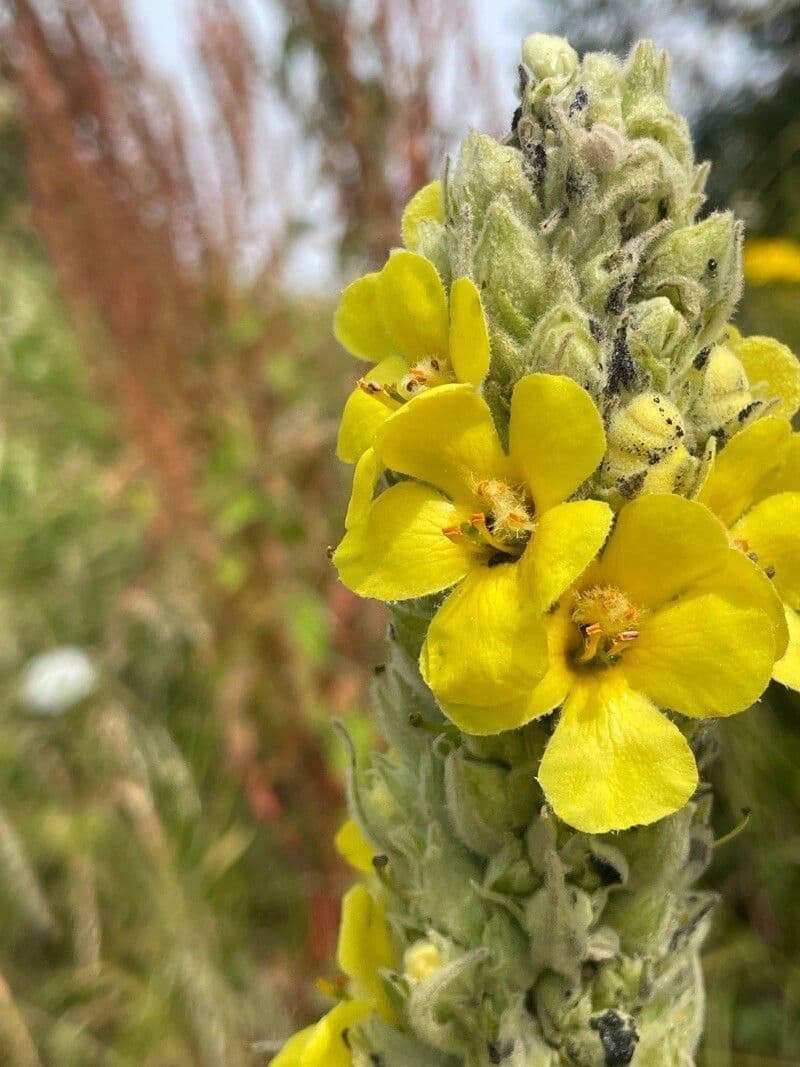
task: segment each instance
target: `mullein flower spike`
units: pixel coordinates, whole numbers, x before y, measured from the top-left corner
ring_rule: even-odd
[[[292,1038],[274,1062],[279,1067],[487,1067],[691,1067],[704,1022],[699,951],[716,898],[693,887],[711,856],[710,793],[701,772],[714,751],[713,721],[752,706],[772,679],[800,689],[800,442],[788,421],[800,405],[800,365],[788,348],[767,337],[744,338],[728,323],[741,290],[741,226],[726,212],[698,219],[708,167],[695,165],[687,125],[667,102],[667,58],[646,41],[623,63],[606,54],[579,56],[561,39],[533,34],[523,45],[518,108],[503,142],[471,132],[454,165],[412,199],[401,222],[405,247],[344,291],[335,318],[335,335],[351,354],[376,364],[359,382],[345,407],[337,452],[355,467],[344,537],[332,557],[345,586],[390,604],[389,657],[376,677],[375,700],[388,750],[351,767],[351,815],[336,843],[362,880],[345,896],[338,955],[340,999],[320,1022]]]

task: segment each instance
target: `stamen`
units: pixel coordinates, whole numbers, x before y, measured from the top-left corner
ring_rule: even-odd
[[[404,402],[400,396],[390,392],[389,388],[374,382],[362,378],[357,381],[358,388],[381,403],[391,411],[395,411]]]

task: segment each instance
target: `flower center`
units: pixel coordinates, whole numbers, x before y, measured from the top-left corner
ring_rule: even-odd
[[[456,381],[449,359],[431,356],[421,360],[409,369],[408,373],[395,383],[377,383],[363,378],[358,381],[359,388],[385,405],[391,410],[395,410],[419,393],[429,388]]]
[[[582,645],[574,652],[577,664],[610,666],[617,662],[626,648],[638,637],[637,623],[642,611],[620,590],[612,586],[595,586],[577,593],[572,607],[571,618],[578,628],[582,638]]]
[[[472,514],[469,521],[458,526],[444,529],[443,533],[450,538],[466,536],[477,543],[495,550],[489,560],[490,564],[509,561],[521,555],[535,527],[534,508],[524,490],[497,479],[480,479],[473,486],[473,492],[485,505],[485,509]]]

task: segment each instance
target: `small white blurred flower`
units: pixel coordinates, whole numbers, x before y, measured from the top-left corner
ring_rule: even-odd
[[[20,701],[30,713],[45,715],[61,715],[91,693],[97,681],[97,671],[88,654],[79,647],[65,646],[34,656],[24,667],[21,674],[19,690]]]

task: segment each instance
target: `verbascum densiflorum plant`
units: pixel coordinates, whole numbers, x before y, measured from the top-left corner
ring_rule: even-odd
[[[624,64],[604,53],[579,58],[566,41],[537,34],[524,41],[518,107],[504,141],[472,132],[441,178],[414,196],[403,217],[404,248],[344,291],[335,319],[335,333],[349,353],[374,365],[355,386],[342,422],[338,454],[356,465],[345,533],[332,558],[346,587],[391,606],[387,661],[376,672],[374,696],[385,747],[351,763],[350,815],[337,844],[361,876],[344,901],[333,1006],[321,1021],[289,1040],[274,1067],[621,1067],[691,1067],[703,1032],[703,989],[699,953],[717,898],[696,885],[712,856],[711,790],[703,779],[720,719],[751,707],[772,679],[800,690],[800,445],[789,421],[800,403],[800,369],[794,355],[775,339],[741,336],[729,322],[741,290],[741,227],[729,213],[702,213],[707,166],[696,166],[686,123],[668,105],[666,57],[642,42]]]

